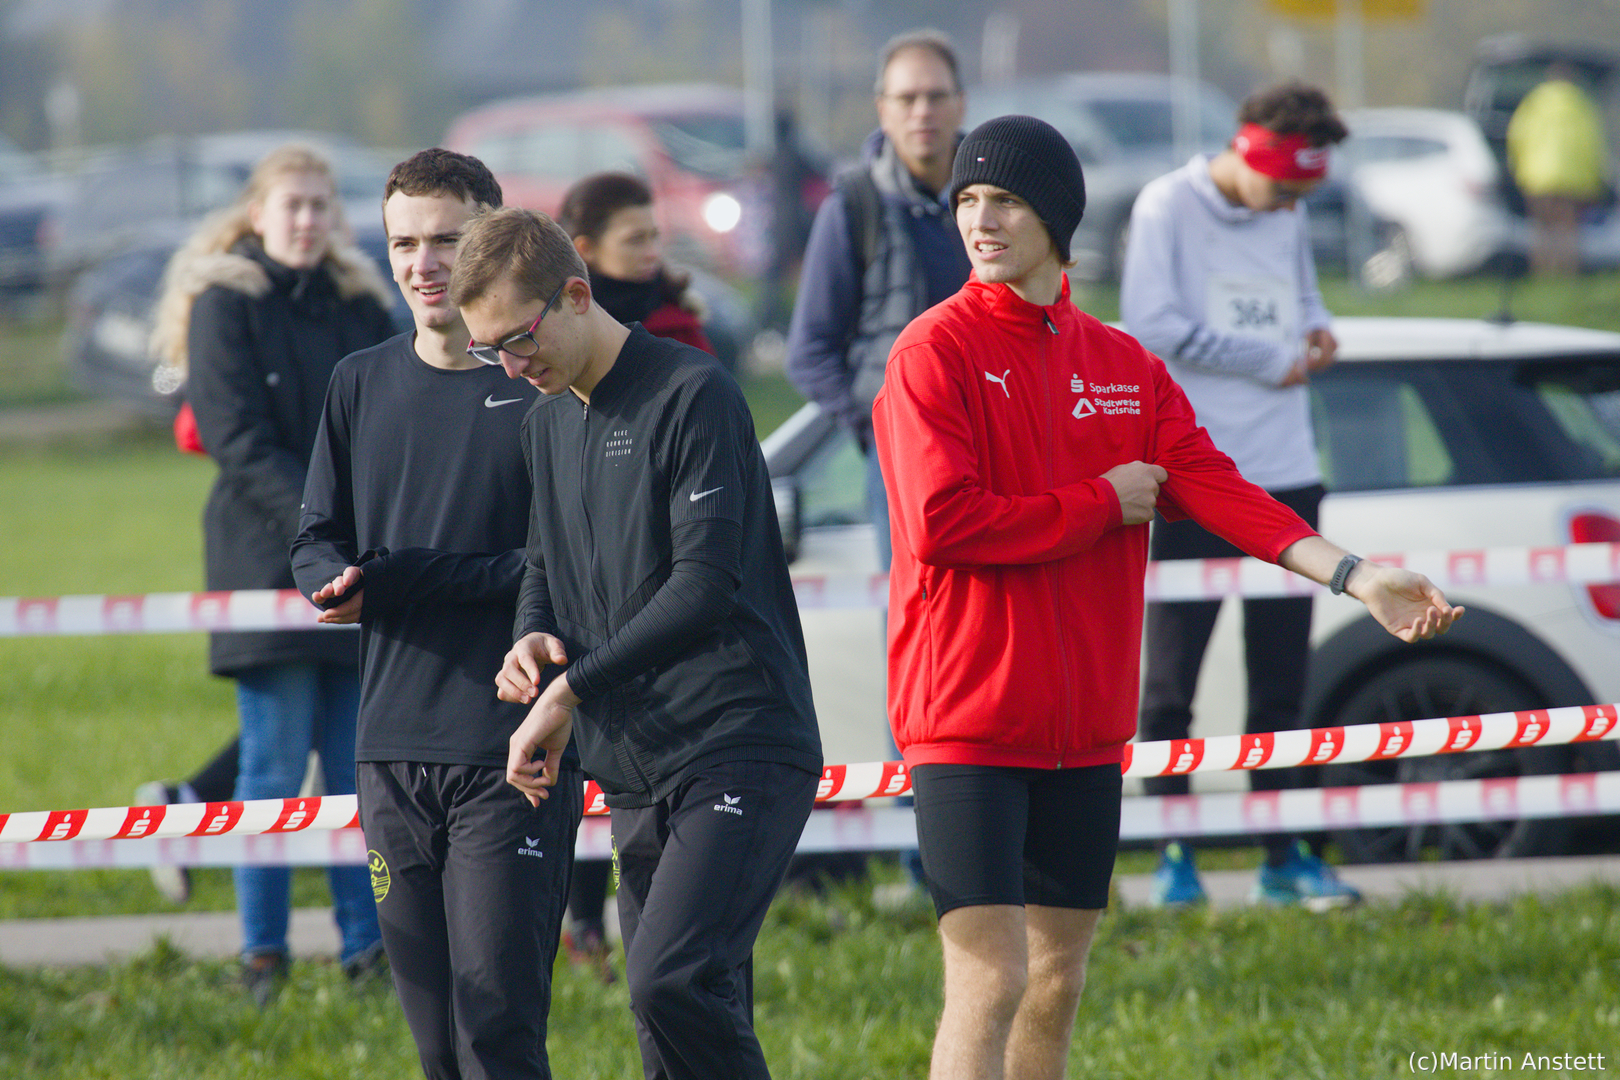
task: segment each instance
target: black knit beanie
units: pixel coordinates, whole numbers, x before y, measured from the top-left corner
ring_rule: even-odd
[[[1057,130],[1043,121],[1028,116],[1010,115],[989,120],[971,131],[956,150],[949,190],[950,205],[954,208],[959,192],[971,184],[986,183],[1010,192],[1027,201],[1046,226],[1064,263],[1070,260],[1070,240],[1083,215],[1086,199],[1083,171],[1071,145]]]

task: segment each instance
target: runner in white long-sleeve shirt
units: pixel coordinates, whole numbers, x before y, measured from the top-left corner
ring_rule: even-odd
[[[1258,91],[1239,109],[1239,130],[1228,148],[1212,157],[1202,155],[1145,187],[1134,207],[1122,281],[1121,311],[1128,330],[1164,360],[1217,447],[1233,458],[1241,473],[1316,527],[1323,489],[1311,424],[1307,379],[1334,361],[1336,344],[1317,285],[1306,210],[1298,201],[1325,178],[1329,148],[1347,132],[1323,92],[1297,82]],[[1309,646],[1310,598],[1245,600],[1244,626],[1249,698],[1246,731],[1263,733],[1299,727]],[[1219,600],[1150,604],[1147,613],[1148,666],[1142,695],[1140,737],[1151,740],[1187,738],[1199,670],[1220,605]],[[1353,902],[1360,896],[1295,837],[1273,834],[1254,890],[1256,900],[1324,907]],[[1157,520],[1152,531],[1153,559],[1232,557],[1241,553],[1191,521]],[[1167,844],[1155,881],[1154,901],[1177,906],[1200,902],[1205,896],[1186,844]],[[1255,789],[1295,786],[1309,777],[1276,771],[1250,776]],[[1149,780],[1152,794],[1186,794],[1186,776]]]

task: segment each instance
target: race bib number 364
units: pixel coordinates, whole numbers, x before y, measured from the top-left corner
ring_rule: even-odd
[[[1281,279],[1258,277],[1214,276],[1208,282],[1206,300],[1206,321],[1217,332],[1263,338],[1285,346],[1298,340],[1296,301],[1286,282]]]

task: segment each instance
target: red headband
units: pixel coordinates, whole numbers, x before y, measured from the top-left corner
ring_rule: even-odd
[[[1273,179],[1289,181],[1305,181],[1319,179],[1327,173],[1329,150],[1327,146],[1313,147],[1308,144],[1306,135],[1302,133],[1279,134],[1259,125],[1250,123],[1241,127],[1233,142],[1234,149],[1251,168]]]

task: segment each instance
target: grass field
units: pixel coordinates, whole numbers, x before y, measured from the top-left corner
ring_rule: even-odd
[[[1076,1077],[1369,1078],[1407,1075],[1409,1055],[1428,1051],[1509,1055],[1576,1053],[1620,1051],[1620,891],[1592,887],[1552,899],[1472,906],[1429,895],[1318,919],[1294,912],[1173,915],[1116,908],[1103,923],[1069,1074]],[[387,993],[353,993],[331,964],[300,963],[284,1003],[260,1015],[233,986],[234,967],[161,949],[127,964],[68,972],[0,970],[0,1078],[183,1078],[404,1077],[418,1072],[399,1010]],[[236,726],[231,684],[208,676],[200,634],[0,640],[0,812],[121,804],[144,779],[183,775],[207,758]],[[191,590],[201,585],[199,513],[213,466],[176,453],[162,432],[134,437],[0,446],[0,596]],[[824,896],[785,895],[772,910],[756,961],[759,1024],[776,1076],[801,1078],[920,1077],[938,1009],[938,948],[927,911],[879,915],[861,883]],[[638,1075],[622,984],[606,988],[565,966],[560,969],[551,1043],[558,1076],[587,1078]],[[0,872],[0,918],[138,913],[167,908],[139,871]],[[74,399],[56,362],[50,327],[0,332],[0,414]],[[1485,315],[1501,307],[1496,282],[1445,283],[1377,297],[1327,281],[1329,304],[1340,313]],[[1518,317],[1620,329],[1620,274],[1521,287],[1512,305]],[[779,378],[750,385],[760,431],[770,431],[799,401]],[[227,872],[198,873],[196,909],[232,908]],[[321,874],[296,873],[295,904],[325,903]],[[1118,315],[1110,290],[1088,290],[1076,299],[1104,319]],[[1252,865],[1253,852],[1212,852],[1211,865]],[[1126,854],[1122,869],[1145,870],[1147,855]]]
[[[1507,1055],[1517,1069],[1525,1054],[1616,1053],[1620,1046],[1620,892],[1590,887],[1549,901],[1526,899],[1508,906],[1461,906],[1438,894],[1321,918],[1295,911],[1175,915],[1117,909],[1103,922],[1079,1016],[1068,1077],[1094,1079],[1364,1080],[1411,1075],[1410,1056],[1427,1052]],[[233,985],[233,966],[158,949],[126,965],[68,971],[0,971],[0,1073],[11,1080],[381,1078],[417,1075],[411,1043],[397,1007],[385,991],[352,991],[330,963],[299,963],[281,1001],[261,1015]],[[923,1077],[938,1008],[939,952],[928,913],[878,914],[862,889],[850,887],[826,897],[787,894],[777,900],[756,952],[756,1023],[775,1076],[789,1080],[849,1080]],[[622,982],[606,987],[562,962],[558,968],[549,1044],[556,1076],[585,1080],[640,1076]]]

